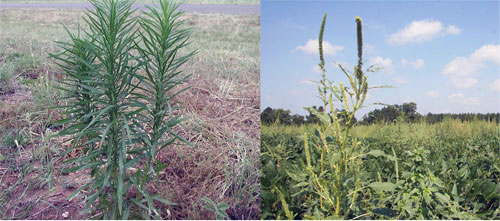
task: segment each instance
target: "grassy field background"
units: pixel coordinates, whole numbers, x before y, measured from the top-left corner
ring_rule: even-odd
[[[256,5],[260,4],[260,0],[184,0],[183,2],[187,4],[241,4]],[[0,3],[88,3],[88,1],[86,0],[0,0]],[[135,2],[140,3],[153,3],[156,1],[152,0],[138,0]]]
[[[203,196],[209,198],[217,203],[227,203],[229,218],[248,219],[260,218],[259,195],[259,91],[259,41],[260,29],[259,16],[249,16],[187,13],[184,18],[188,20],[187,25],[193,27],[192,43],[186,50],[198,49],[198,53],[184,68],[185,72],[193,75],[186,84],[190,89],[175,99],[185,107],[183,113],[190,119],[175,130],[195,145],[180,145],[165,149],[159,156],[159,160],[169,165],[162,173],[162,182],[149,187],[179,205],[162,208],[162,217],[166,219],[215,219],[214,214],[204,208]],[[85,173],[62,174],[62,161],[69,157],[60,154],[68,145],[61,138],[50,137],[62,129],[49,124],[62,115],[49,107],[60,103],[59,99],[62,95],[57,88],[58,69],[49,54],[59,50],[54,41],[68,40],[63,25],[75,33],[80,25],[84,29],[81,10],[34,9],[0,9],[0,206],[0,219],[85,219],[89,215],[78,213],[83,207],[82,198],[77,197],[69,202],[67,198],[74,190],[87,181],[88,177]],[[75,156],[79,153],[69,153]]]
[[[403,123],[395,124],[391,123],[383,124],[357,125],[352,129],[353,136],[363,139],[371,138],[381,139],[389,137],[393,137],[400,134],[404,139],[421,140],[425,138],[436,137],[443,139],[459,138],[480,137],[484,135],[500,135],[500,125],[494,122],[480,121],[479,120],[471,122],[463,121],[456,119],[447,119],[436,124],[432,124],[424,122],[412,123]],[[302,136],[305,132],[313,133],[315,128],[319,125],[312,125],[304,124],[299,126],[295,125],[271,124],[273,125],[262,125],[261,132],[264,134],[280,133],[287,134],[294,136]]]

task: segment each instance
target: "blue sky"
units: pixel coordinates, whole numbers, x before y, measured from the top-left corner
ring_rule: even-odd
[[[401,104],[405,102],[416,102],[419,113],[500,112],[500,8],[499,1],[281,1],[261,0],[261,109],[268,107],[290,109],[292,113],[307,114],[303,107],[320,105],[321,101],[317,96],[317,84],[312,82],[321,79],[317,66],[319,59],[317,48],[317,40],[323,14],[328,13],[325,29],[324,41],[327,78],[337,82],[348,82],[335,63],[341,63],[351,71],[357,59],[355,17],[360,16],[363,21],[364,55],[363,59],[366,65],[375,64],[384,69],[368,75],[370,85],[390,85],[397,88],[371,90],[366,105],[378,102],[389,104]],[[359,111],[358,118],[369,111],[382,106],[372,105]]]

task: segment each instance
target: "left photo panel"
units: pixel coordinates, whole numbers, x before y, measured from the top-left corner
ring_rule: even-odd
[[[0,0],[0,219],[260,219],[260,95],[260,0],[254,0],[134,0]]]

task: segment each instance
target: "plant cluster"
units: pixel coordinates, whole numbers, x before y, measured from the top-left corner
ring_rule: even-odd
[[[301,218],[323,219],[328,218],[348,218],[352,212],[357,212],[359,208],[353,207],[357,202],[358,193],[362,185],[359,168],[362,163],[363,151],[358,140],[350,136],[350,130],[353,125],[354,114],[362,107],[369,89],[366,73],[362,69],[363,64],[362,57],[362,20],[356,16],[358,55],[358,63],[354,68],[354,72],[349,72],[341,64],[339,67],[349,80],[350,86],[346,86],[341,82],[337,85],[326,78],[322,42],[326,18],[325,13],[318,38],[320,60],[319,67],[322,72],[322,78],[319,82],[318,91],[324,105],[319,110],[315,108],[305,108],[311,113],[317,117],[320,123],[312,135],[304,133],[303,138],[304,142],[303,153],[305,157],[305,163],[299,158],[295,160],[301,163],[284,170],[288,176],[299,183],[293,187],[302,189],[293,196],[300,198],[308,198],[306,207],[311,210]],[[285,215],[289,219],[295,219],[297,214],[289,210],[286,198],[291,196],[290,190],[287,185],[282,186],[278,185],[279,180],[270,177],[264,172],[263,182],[264,190],[273,193],[266,195],[262,193],[263,197],[278,195]],[[264,160],[264,167],[277,168],[287,168],[272,163],[277,160],[270,154],[270,159]],[[339,103],[344,113],[340,119],[334,106],[334,96]],[[263,212],[272,205],[264,205]],[[264,198],[265,202],[274,200]],[[370,67],[366,72],[374,71]],[[329,108],[330,114],[326,113]]]
[[[64,106],[66,118],[55,123],[67,125],[58,135],[63,136],[70,136],[71,146],[66,152],[78,151],[80,156],[66,161],[72,165],[65,173],[83,170],[89,170],[92,181],[80,187],[71,195],[70,199],[85,191],[86,195],[87,209],[94,212],[95,217],[107,219],[148,218],[162,218],[158,207],[159,203],[170,205],[176,204],[148,191],[147,183],[154,181],[160,171],[167,166],[154,158],[158,152],[179,140],[188,143],[184,138],[176,134],[172,129],[184,120],[174,111],[179,108],[171,102],[172,98],[184,90],[173,90],[185,81],[188,76],[183,74],[180,68],[194,53],[181,51],[187,44],[192,30],[184,28],[182,18],[183,12],[178,10],[179,4],[166,0],[159,1],[157,7],[147,7],[140,18],[135,16],[131,0],[92,0],[93,10],[87,11],[84,19],[89,28],[80,34],[69,33],[71,41],[67,43],[61,41],[62,53],[53,55],[66,76],[62,82],[69,105]]]

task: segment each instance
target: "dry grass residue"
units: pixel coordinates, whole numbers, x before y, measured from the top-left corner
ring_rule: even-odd
[[[161,190],[166,198],[180,205],[170,209],[172,219],[211,219],[215,218],[212,213],[203,208],[202,198],[207,197],[216,201],[228,203],[233,208],[228,213],[230,217],[242,219],[258,219],[260,215],[260,209],[257,201],[251,202],[251,206],[245,205],[246,209],[236,206],[239,202],[228,192],[227,174],[234,161],[242,160],[231,152],[239,144],[242,134],[251,145],[250,151],[257,156],[259,152],[259,126],[260,128],[258,109],[259,101],[258,86],[241,83],[225,79],[218,79],[218,85],[198,77],[190,80],[185,84],[192,87],[175,99],[184,105],[186,114],[190,118],[178,132],[182,136],[189,140],[194,146],[182,145],[173,146],[160,153],[160,161],[168,163],[163,179],[167,182],[162,185]],[[259,165],[255,165],[256,173]],[[199,211],[197,214],[192,211]]]

